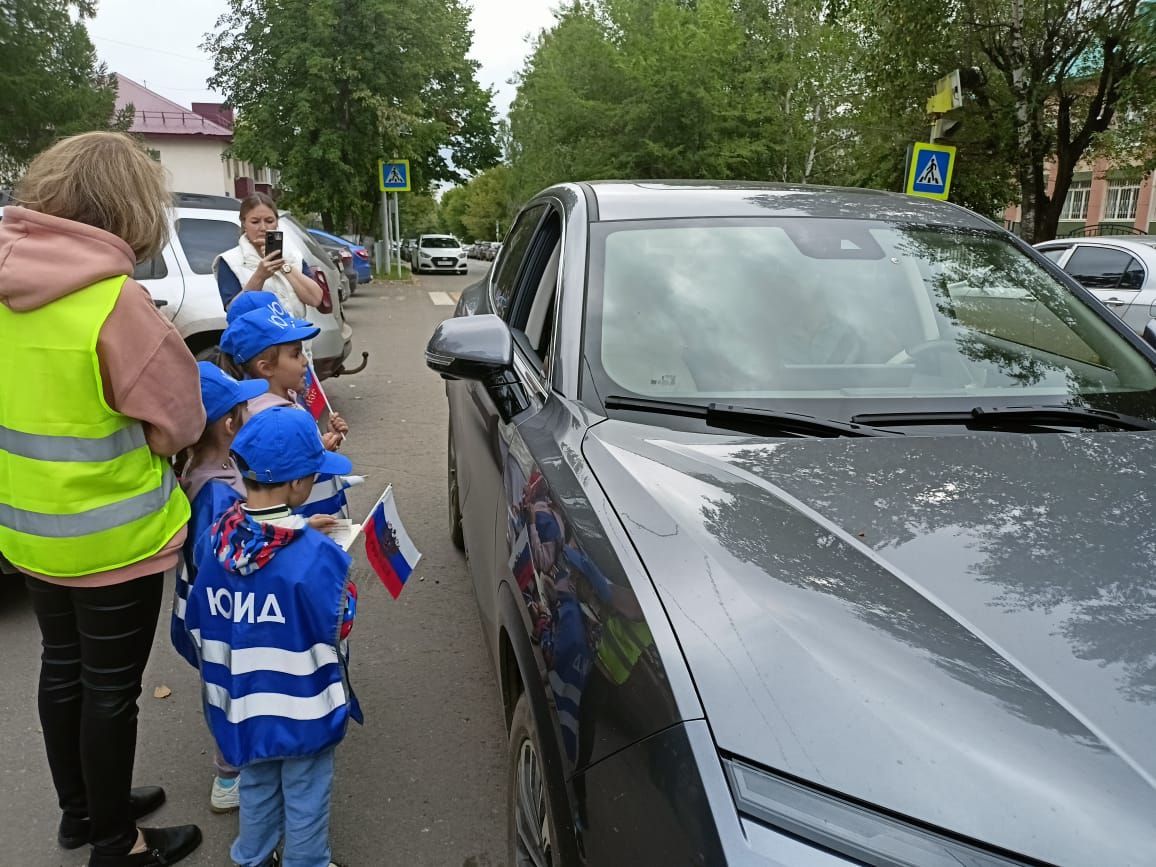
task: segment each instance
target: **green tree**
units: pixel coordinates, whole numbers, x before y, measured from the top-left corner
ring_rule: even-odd
[[[1135,159],[1143,130],[1151,130],[1152,109],[1156,104],[1156,42],[1153,38],[1153,7],[1145,0],[1054,0],[1033,3],[1026,0],[851,0],[870,55],[868,82],[878,102],[886,104],[898,125],[910,127],[921,116],[930,82],[954,68],[972,69],[969,104],[959,112],[961,164],[957,171],[962,180],[974,173],[991,196],[1001,189],[1022,206],[1021,234],[1031,242],[1054,237],[1072,176],[1080,161],[1099,152],[1119,152],[1122,139]],[[1048,194],[1047,172],[1054,174],[1054,190]],[[1151,153],[1141,152],[1141,163],[1149,160]]]
[[[95,14],[95,0],[5,0],[0,7],[0,183],[12,183],[30,159],[61,136],[114,126],[115,82],[98,61],[84,22]]]
[[[500,238],[503,230],[509,227],[517,210],[517,205],[512,197],[510,168],[500,164],[476,176],[466,185],[465,206],[462,222],[465,229],[463,237],[473,240]]]
[[[421,234],[434,233],[439,230],[438,219],[438,205],[434,198],[427,193],[416,193],[399,194],[400,221],[402,237],[415,237]]]
[[[492,165],[497,159],[491,92],[477,84],[477,64],[467,58],[471,40],[468,8],[459,0],[229,0],[229,9],[203,47],[214,53],[213,87],[221,91],[238,112],[234,151],[238,157],[279,168],[287,200],[300,210],[318,212],[328,230],[339,221],[376,226],[381,200],[375,172],[378,158],[408,157],[416,190]]]
[[[860,37],[842,23],[826,0],[700,0],[694,4],[671,0],[592,0],[563,7],[554,27],[540,36],[519,78],[519,90],[510,114],[510,152],[516,192],[523,197],[556,180],[604,177],[678,177],[793,181],[842,181],[850,172],[844,151],[853,144],[849,106],[859,85]]]
[[[467,231],[464,222],[468,197],[467,189],[464,185],[450,188],[442,194],[438,207],[438,222],[441,232],[452,235],[461,239],[466,237]]]

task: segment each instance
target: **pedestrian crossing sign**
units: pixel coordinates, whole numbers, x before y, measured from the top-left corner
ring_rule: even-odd
[[[956,148],[952,146],[923,143],[915,143],[908,169],[906,188],[907,194],[942,200],[948,199],[954,166]]]
[[[379,187],[381,192],[407,192],[411,191],[409,160],[394,160],[392,161],[379,161]]]

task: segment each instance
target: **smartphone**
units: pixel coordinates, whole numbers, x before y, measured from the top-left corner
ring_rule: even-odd
[[[284,235],[282,231],[267,231],[265,234],[265,247],[264,252],[266,258],[272,253],[276,252],[279,258],[283,258],[284,244]]]

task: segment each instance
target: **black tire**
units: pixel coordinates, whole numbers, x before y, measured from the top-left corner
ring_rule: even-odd
[[[528,697],[524,692],[519,698],[512,715],[509,743],[508,770],[508,850],[510,867],[535,867],[539,865],[559,867],[561,860],[556,841],[560,840],[557,822],[554,815],[542,755],[541,742],[531,711]]]
[[[451,540],[455,548],[460,551],[465,552],[464,533],[460,508],[460,490],[458,484],[456,464],[456,452],[453,435],[451,430],[448,436],[447,455],[447,492],[449,524]]]

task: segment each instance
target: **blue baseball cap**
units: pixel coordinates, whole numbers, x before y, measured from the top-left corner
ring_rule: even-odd
[[[257,414],[246,423],[231,446],[242,474],[245,478],[268,484],[286,483],[320,473],[336,475],[349,474],[352,470],[352,464],[348,458],[325,449],[314,421],[309,413],[297,407],[275,407]]]
[[[245,364],[270,347],[311,339],[319,334],[320,329],[310,323],[295,318],[285,312],[279,304],[275,307],[262,307],[242,315],[229,324],[221,338],[220,345],[222,350],[240,364]]]
[[[242,315],[264,307],[270,307],[275,304],[280,304],[278,297],[275,293],[264,291],[244,291],[237,295],[228,308],[226,315],[227,323],[231,324]]]
[[[268,391],[269,385],[266,380],[250,380],[238,381],[210,362],[202,361],[198,363],[200,375],[200,386],[202,401],[206,411],[207,421],[210,425],[226,416],[234,407]]]

